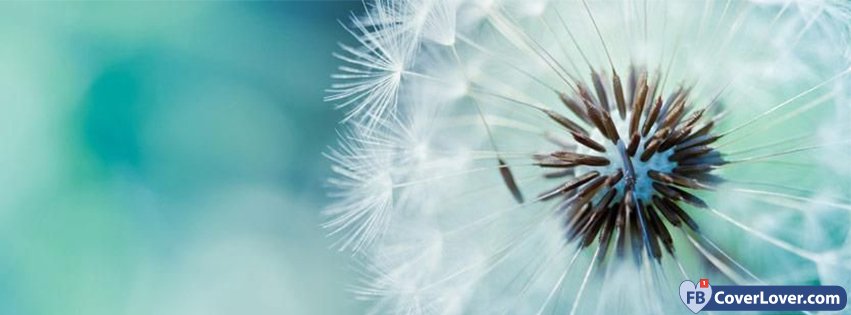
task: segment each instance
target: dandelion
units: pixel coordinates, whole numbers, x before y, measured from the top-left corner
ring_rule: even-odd
[[[328,100],[351,108],[339,144],[330,154],[337,175],[330,180],[338,200],[328,208],[330,233],[341,234],[341,250],[351,250],[365,265],[364,282],[353,291],[374,303],[374,313],[413,314],[671,313],[683,311],[675,289],[683,279],[709,278],[721,283],[756,284],[850,284],[851,256],[846,238],[851,217],[851,172],[845,162],[851,155],[846,125],[851,113],[846,90],[851,74],[847,44],[849,3],[826,1],[456,1],[422,0],[369,3],[363,16],[352,19],[359,48],[344,46],[343,65]]]

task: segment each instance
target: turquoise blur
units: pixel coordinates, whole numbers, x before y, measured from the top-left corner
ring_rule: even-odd
[[[323,181],[329,174],[329,161],[321,155],[334,141],[341,113],[322,100],[337,62],[332,56],[338,41],[349,38],[338,22],[363,6],[358,2],[147,2],[0,2],[0,184],[0,314],[107,314],[360,314],[365,306],[351,298],[347,288],[357,280],[350,267],[352,255],[335,251],[321,226],[321,210],[327,199]]]

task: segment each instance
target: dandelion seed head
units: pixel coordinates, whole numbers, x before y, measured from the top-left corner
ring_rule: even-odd
[[[682,310],[668,287],[683,280],[704,277],[742,284],[825,281],[851,266],[837,235],[847,234],[850,196],[838,187],[851,183],[839,156],[847,155],[849,142],[840,131],[849,111],[842,99],[849,73],[846,49],[837,38],[847,33],[847,23],[839,20],[848,5],[827,1],[757,2],[677,1],[455,1],[373,1],[349,26],[360,45],[343,49],[341,71],[328,99],[349,110],[342,143],[331,151],[338,202],[329,207],[329,229],[343,240],[341,245],[365,261],[364,284],[355,290],[374,303],[376,313],[404,314],[583,313],[668,313]],[[615,279],[634,278],[636,286],[622,286]],[[601,302],[601,295],[617,297],[617,302]]]
[[[558,206],[567,213],[566,225],[568,240],[580,239],[583,247],[592,244],[599,233],[604,256],[610,240],[617,230],[620,238],[625,238],[622,231],[633,230],[642,231],[632,250],[637,257],[646,248],[650,257],[661,258],[663,248],[673,254],[673,240],[664,222],[664,216],[674,227],[685,221],[692,230],[698,227],[682,209],[682,203],[705,209],[705,201],[683,189],[708,189],[720,180],[709,173],[725,162],[711,146],[719,138],[712,130],[714,122],[703,117],[709,107],[695,110],[687,117],[686,113],[690,111],[689,88],[681,87],[670,95],[657,95],[656,89],[661,80],[652,80],[645,71],[631,71],[625,85],[616,72],[612,74],[611,86],[601,79],[609,75],[594,70],[590,84],[576,82],[577,91],[575,98],[562,93],[562,103],[578,117],[575,121],[550,111],[546,111],[550,118],[568,130],[576,142],[550,154],[535,156],[539,166],[558,170],[556,177],[575,177],[541,195],[544,200],[559,197],[565,198]],[[584,86],[593,86],[596,94],[588,89]],[[590,131],[579,124],[583,123],[591,127]],[[623,85],[632,87],[625,93]],[[624,251],[622,245],[618,249],[619,254]]]

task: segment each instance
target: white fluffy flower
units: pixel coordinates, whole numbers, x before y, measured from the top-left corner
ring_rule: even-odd
[[[351,29],[360,46],[343,46],[343,65],[328,99],[350,109],[339,146],[330,153],[336,175],[331,181],[337,200],[328,210],[331,233],[341,233],[341,248],[354,250],[367,268],[359,295],[373,300],[375,313],[412,314],[670,313],[683,311],[674,287],[684,279],[710,278],[717,283],[844,283],[851,268],[846,237],[851,209],[851,172],[845,162],[851,155],[846,124],[851,108],[845,90],[849,80],[847,3],[827,1],[601,1],[418,0],[369,2],[363,16],[353,19]]]

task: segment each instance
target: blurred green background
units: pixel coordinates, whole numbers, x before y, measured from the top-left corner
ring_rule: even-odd
[[[127,3],[95,2],[0,3],[0,179],[0,314],[351,314],[363,307],[345,291],[354,281],[348,254],[335,252],[320,226],[325,193],[323,187],[329,162],[320,155],[333,142],[340,113],[321,101],[337,62],[331,55],[338,40],[350,40],[337,21],[363,6],[357,1],[315,2],[149,2]]]

